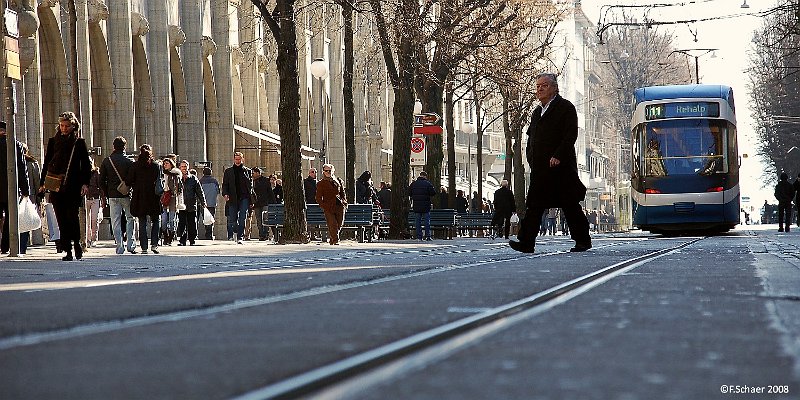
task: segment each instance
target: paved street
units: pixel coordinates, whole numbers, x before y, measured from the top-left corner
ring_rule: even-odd
[[[428,242],[401,241],[283,246],[254,241],[243,244],[200,241],[193,247],[162,247],[161,255],[116,255],[110,241],[88,252],[81,262],[62,262],[52,246],[31,249],[26,257],[0,261],[0,399],[154,399],[209,399],[291,397],[355,399],[798,399],[800,380],[800,233],[778,234],[775,226],[754,226],[713,237],[666,237],[641,233],[594,235],[594,249],[585,253],[568,253],[572,243],[562,236],[540,238],[535,255],[515,253],[502,241],[474,237]]]

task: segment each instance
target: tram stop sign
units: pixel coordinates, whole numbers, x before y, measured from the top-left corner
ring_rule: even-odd
[[[410,166],[424,166],[426,162],[426,154],[425,137],[412,137],[411,142],[410,162]]]

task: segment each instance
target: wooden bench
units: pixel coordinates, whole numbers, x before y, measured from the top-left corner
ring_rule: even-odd
[[[491,230],[494,213],[461,213],[459,216],[458,225],[459,229],[469,231],[476,231]]]
[[[346,213],[342,229],[352,229],[356,231],[359,242],[368,241],[372,241],[374,222],[373,206],[369,204],[349,204]],[[324,239],[327,235],[327,223],[325,219],[324,212],[318,204],[308,204],[306,211],[306,220],[309,231],[318,232]],[[278,242],[284,225],[285,213],[284,204],[269,204],[265,212],[264,224],[271,228],[275,228],[276,234],[276,240]]]
[[[455,237],[458,224],[458,213],[453,209],[432,209],[430,213],[431,217],[430,223],[431,227],[431,231],[443,231],[445,239],[452,239]],[[411,210],[408,215],[408,223],[409,229],[413,236],[416,234],[416,214]]]

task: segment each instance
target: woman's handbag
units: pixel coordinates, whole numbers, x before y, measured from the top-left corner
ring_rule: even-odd
[[[45,189],[51,192],[56,192],[60,191],[62,185],[65,179],[66,174],[55,174],[48,171],[45,177],[44,185]]]
[[[21,198],[18,210],[18,227],[20,233],[28,232],[36,230],[41,227],[41,219],[35,205],[31,202],[29,197],[25,196]]]
[[[215,221],[214,217],[211,213],[207,208],[204,208],[203,213],[203,225],[208,226],[213,225]]]
[[[46,173],[44,185],[46,190],[53,192],[59,192],[62,186],[66,184],[67,174],[69,171],[77,142],[77,140],[72,149],[65,174],[56,174],[49,171]]]
[[[161,203],[164,207],[168,207],[170,204],[172,200],[172,191],[168,190],[166,190],[161,194],[161,198],[160,199]]]

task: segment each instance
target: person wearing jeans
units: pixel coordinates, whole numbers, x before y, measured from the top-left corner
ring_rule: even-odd
[[[237,241],[237,243],[242,244],[245,224],[251,202],[252,184],[252,173],[251,169],[244,166],[243,161],[243,154],[240,152],[234,152],[234,165],[224,171],[222,187],[222,193],[226,201],[228,239]]]
[[[103,160],[100,166],[100,189],[106,196],[108,201],[113,234],[114,234],[117,254],[123,254],[126,248],[132,254],[136,254],[136,221],[131,212],[131,196],[130,191],[124,195],[116,189],[127,176],[134,163],[126,156],[125,151],[127,141],[123,136],[117,136],[113,142],[114,150],[110,156]],[[126,219],[127,247],[123,240],[122,221],[123,211]]]
[[[423,241],[422,230],[422,224],[424,221],[426,227],[424,240],[431,241],[430,215],[431,204],[431,198],[437,194],[432,184],[428,181],[426,171],[421,171],[417,179],[410,185],[408,193],[412,201],[412,210],[415,214],[416,230],[416,238]]]

